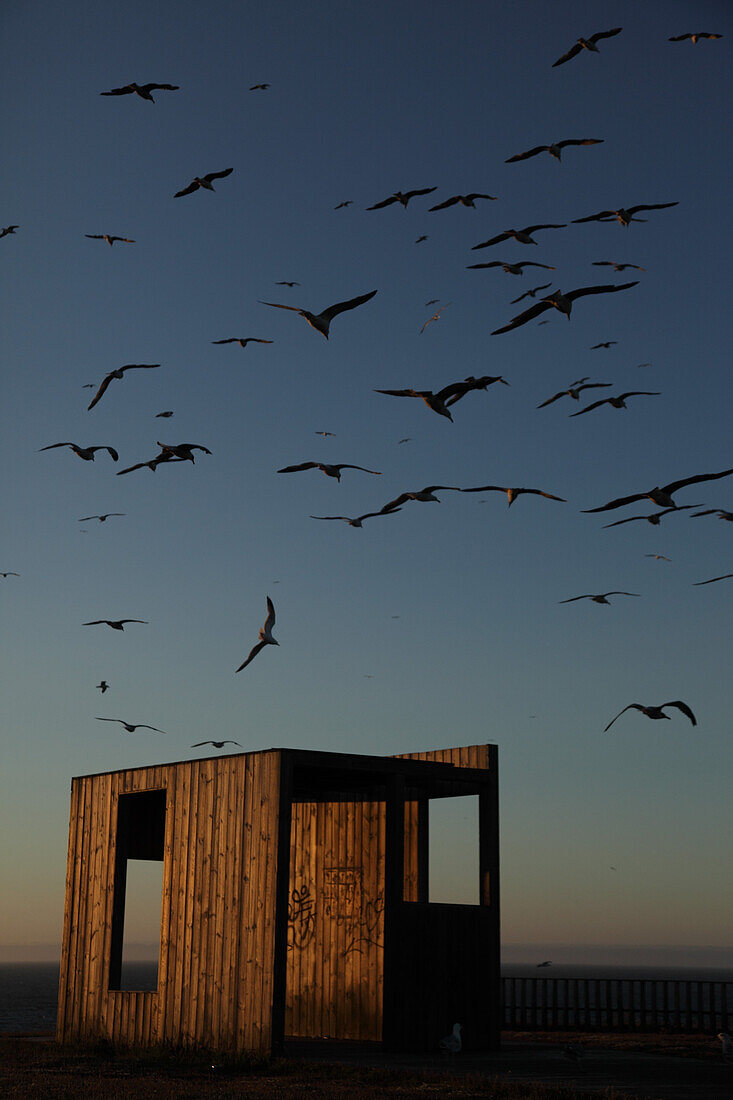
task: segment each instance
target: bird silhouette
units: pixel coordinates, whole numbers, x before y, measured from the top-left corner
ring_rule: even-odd
[[[269,596],[267,598],[267,609],[268,613],[265,622],[258,635],[259,641],[254,645],[246,659],[242,663],[234,673],[237,673],[244,669],[266,645],[279,645],[272,635],[272,628],[275,623],[275,613],[274,606]]]
[[[94,519],[97,519],[101,522],[105,522],[109,516],[124,516],[127,514],[121,513],[108,513],[104,514],[100,514],[80,518],[77,522],[83,522]]]
[[[505,163],[511,163],[526,160],[542,152],[547,152],[560,162],[561,160],[562,149],[568,146],[585,146],[603,143],[603,139],[567,139],[556,143],[552,143],[548,145],[541,145],[516,155],[512,156],[505,161]]]
[[[461,1035],[462,1025],[459,1023],[454,1023],[451,1034],[440,1039],[439,1044],[440,1049],[448,1053],[459,1053],[462,1049],[462,1040]]]
[[[691,40],[694,45],[699,41],[707,39],[710,40],[721,39],[723,35],[714,33],[702,32],[697,32],[693,33],[687,33],[669,37],[668,41],[673,42],[688,40]]]
[[[233,171],[233,167],[222,171],[209,173],[201,177],[195,177],[192,182],[183,189],[175,193],[174,197],[181,197],[192,193],[201,188],[213,191],[212,180],[228,177]]]
[[[485,389],[493,383],[498,382],[509,385],[501,376],[483,376],[479,378],[470,377],[460,382],[452,383],[437,391],[407,389],[393,390],[378,389],[373,391],[387,395],[402,397],[413,397],[422,399],[431,410],[452,420],[452,415],[449,411],[449,406],[455,403],[472,390]]]
[[[596,43],[600,40],[618,35],[622,30],[621,26],[604,32],[597,32],[587,38],[579,37],[569,51],[556,60],[551,67],[560,66],[568,61],[584,50],[599,53]]]
[[[111,247],[115,242],[130,243],[136,243],[135,240],[118,236],[114,236],[107,234],[85,234],[85,237],[92,239],[97,239],[106,241]]]
[[[516,304],[527,297],[534,299],[536,295],[540,290],[546,289],[552,284],[548,282],[547,284],[543,284],[533,288],[525,292],[515,299],[511,300],[510,304]]]
[[[0,239],[8,235],[16,234],[15,232],[19,226],[17,225],[10,225],[0,229]]]
[[[155,101],[150,93],[155,90],[179,90],[179,86],[168,84],[149,83],[142,85],[133,82],[125,86],[100,93],[100,95],[107,96],[117,96],[129,94],[135,94],[148,101],[154,103]]]
[[[638,396],[642,395],[655,396],[661,395],[657,392],[641,391],[628,391],[624,393],[594,402],[569,416],[578,416],[586,413],[605,404],[608,404],[617,409],[627,408],[625,401],[631,396]]]
[[[381,472],[350,464],[332,464],[309,461],[279,469],[276,473],[285,473],[298,472],[310,469],[318,469],[328,476],[340,481],[341,476],[341,472],[344,468],[351,469],[355,469],[375,475],[381,476]]]
[[[634,214],[643,210],[652,210],[668,208],[678,205],[678,201],[659,204],[641,204],[630,207],[602,211],[596,214],[573,220],[572,224],[579,224],[594,221],[608,221],[617,220],[623,227],[627,227],[632,221],[643,222],[647,219],[634,218]]]
[[[547,309],[554,308],[561,312],[569,319],[573,304],[576,299],[589,295],[622,291],[637,285],[638,280],[630,283],[617,285],[604,285],[579,288],[564,294],[559,290],[553,292],[514,318],[506,325],[492,332],[491,335],[501,334],[521,326],[538,316]]]
[[[701,582],[693,582],[695,586],[699,586],[708,584],[733,577],[733,574],[726,574]]]
[[[107,625],[115,630],[122,631],[124,630],[124,624],[131,623],[140,623],[146,625],[150,625],[147,621],[132,619],[124,619],[122,620],[97,620],[84,623],[81,625]]]
[[[288,305],[261,301],[261,303],[275,308],[280,308],[296,312],[306,320],[309,325],[328,339],[331,321],[341,313],[353,309],[365,303],[376,295],[377,290],[370,292],[347,301],[335,304],[326,308],[319,314],[314,314],[305,309]]]
[[[464,489],[461,491],[471,493],[478,492],[493,491],[506,492],[508,499],[508,505],[511,506],[519,495],[524,494],[530,494],[539,495],[549,499],[561,502],[567,502],[564,498],[560,498],[552,494],[538,489],[530,488],[505,487],[492,485],[481,486]]]
[[[628,263],[624,263],[612,261],[594,261],[591,266],[611,266],[617,272],[622,272],[628,268],[644,272],[647,270],[639,265]]]
[[[691,722],[694,727],[697,723],[696,718],[688,705],[682,701],[678,700],[665,703],[658,706],[647,706],[635,703],[629,704],[613,718],[605,728],[605,733],[621,715],[630,709],[637,709],[646,716],[651,719],[669,719],[670,716],[663,713],[664,707],[674,707],[680,710]]]
[[[384,505],[380,512],[387,514],[399,510],[401,505],[409,501],[426,502],[435,502],[440,503],[439,499],[433,494],[437,491],[461,491],[460,487],[440,485],[431,485],[417,491],[410,491],[401,493],[398,497]]]
[[[337,516],[318,516],[312,515],[309,517],[318,520],[340,520],[345,522],[350,526],[356,528],[362,528],[364,519],[389,514],[402,510],[398,507],[394,507],[389,509],[384,508],[376,512],[366,513],[357,517]]]
[[[435,191],[437,187],[413,190],[406,192],[397,191],[387,198],[365,209],[370,210],[374,210],[383,208],[394,203],[400,203],[406,209],[409,202],[412,198],[428,194]]]
[[[353,200],[345,200],[336,205],[334,208],[336,210],[347,207],[353,204]]]
[[[455,195],[440,203],[430,208],[428,212],[435,212],[459,204],[467,208],[475,208],[475,199],[482,199],[496,201],[497,197],[482,193],[470,193],[465,195]]]
[[[523,261],[515,263],[511,263],[499,261],[494,261],[490,262],[467,265],[467,269],[482,269],[500,267],[507,273],[520,276],[524,274],[523,269],[528,266],[533,266],[550,270],[556,270],[552,266],[531,261]]]
[[[453,303],[449,302],[442,306],[425,322],[420,330],[420,334],[422,334],[427,326],[431,323],[438,320],[442,311]]]
[[[589,513],[613,509],[638,500],[648,499],[663,509],[679,510],[672,498],[672,494],[685,486],[722,478],[733,474],[733,468],[716,473],[696,475],[678,480],[661,487],[655,486],[650,490],[615,499],[602,506],[581,511]]]
[[[270,344],[274,342],[273,340],[249,337],[247,338],[229,338],[212,341],[213,344],[222,345],[224,344],[237,343],[240,347],[245,348],[249,342],[253,342],[263,344]]]
[[[531,234],[542,229],[558,228],[562,228],[566,227],[566,223],[559,224],[553,223],[546,223],[527,226],[520,230],[513,229],[509,229],[487,240],[472,247],[472,250],[477,250],[485,248],[501,242],[505,240],[514,239],[520,243],[527,244],[538,244],[532,238]]]
[[[206,745],[211,745],[216,748],[221,749],[224,745],[229,744],[235,745],[238,747],[243,747],[237,742],[232,740],[216,741],[210,740],[193,744],[191,747],[200,747]]]
[[[108,690],[110,686],[106,680],[103,680],[95,687],[100,690],[103,695],[107,690]]]
[[[106,450],[115,462],[119,459],[118,453],[113,447],[106,445],[98,445],[86,447],[82,447],[72,442],[63,442],[39,448],[39,452],[60,447],[69,447],[77,456],[86,461],[94,461],[96,452],[100,450]]]
[[[120,723],[126,730],[126,731],[131,733],[140,728],[151,730],[155,732],[165,733],[166,732],[150,725],[144,724],[131,724],[119,719],[97,717],[96,720]]]
[[[112,381],[116,379],[121,380],[125,372],[132,369],[157,369],[161,364],[129,364],[116,369],[107,374],[101,383],[96,393],[87,408],[89,411],[98,403],[106,391]]]
[[[617,344],[619,342],[614,340],[607,341],[601,342],[595,345],[591,346],[590,350],[607,349]]]
[[[569,396],[576,401],[579,401],[581,392],[591,388],[601,388],[610,387],[613,383],[589,383],[586,376],[570,385],[566,390],[560,391],[537,406],[538,409],[545,407],[550,404],[565,396]]]
[[[267,90],[272,85],[269,83],[259,83],[249,87],[249,91],[258,90]]]
[[[558,603],[567,603],[587,598],[596,603],[609,605],[609,600],[605,597],[618,594],[630,596],[640,596],[637,594],[621,591],[611,591],[601,594],[587,594],[560,601]]]

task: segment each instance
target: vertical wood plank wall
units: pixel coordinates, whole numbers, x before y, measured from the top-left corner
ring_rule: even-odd
[[[384,804],[377,802],[303,802],[294,804],[292,818],[285,1035],[296,1037],[327,1037],[343,1039],[381,1041],[382,1024],[385,835]]]
[[[79,778],[72,785],[66,894],[57,1033],[60,1040],[106,1037],[114,1041],[146,1044],[169,1041],[269,1051],[271,1043],[275,917],[275,896],[280,757],[278,752],[264,752]],[[109,984],[118,800],[121,794],[165,788],[166,805],[158,992],[110,991]]]

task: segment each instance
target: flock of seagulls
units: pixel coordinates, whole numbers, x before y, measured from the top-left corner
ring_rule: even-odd
[[[441,503],[435,492],[504,493],[510,508],[521,494],[567,504],[567,499],[540,488],[487,484],[470,487],[430,484],[421,489],[402,492],[381,507],[358,515],[311,515],[315,521],[340,521],[359,529],[367,519],[397,515],[407,503]],[[511,301],[513,305],[529,298],[532,304],[491,333],[492,337],[514,331],[554,309],[570,319],[574,303],[580,299],[631,290],[639,280],[624,283],[583,286],[564,292],[549,282],[532,287]],[[606,209],[565,223],[533,223],[520,228],[508,228],[472,246],[474,252],[512,241],[523,246],[537,246],[534,235],[541,231],[568,229],[569,224],[617,221],[623,228],[647,220],[637,214],[677,207],[677,200]],[[582,511],[597,514],[648,499],[661,510],[651,514],[627,517],[605,525],[610,527],[642,520],[658,526],[663,516],[703,506],[676,503],[672,495],[687,486],[715,481],[733,475],[733,467],[719,472],[693,475],[621,497]],[[502,376],[487,376],[463,378],[436,391],[424,388],[375,389],[376,394],[422,400],[429,410],[453,423],[452,407],[470,393],[485,390],[497,383],[510,384]],[[329,306],[317,313],[296,305],[260,300],[261,305],[296,313],[327,340],[334,318],[369,303],[379,292],[375,289]],[[159,453],[120,470],[118,476],[145,468],[154,473],[160,464],[195,462],[195,452],[212,455],[210,448],[196,443],[158,443]],[[545,153],[561,164],[566,148],[603,144],[603,137],[567,138],[534,146],[506,158],[505,164],[524,162]],[[316,470],[339,483],[344,469],[380,476],[381,472],[360,465],[311,460],[279,468],[278,475]],[[115,380],[122,381],[128,372],[159,369],[162,364],[134,363],[111,369],[97,386],[92,382],[83,388],[96,389],[87,409],[94,410]],[[696,726],[696,718],[687,703],[677,700],[657,706],[629,703],[604,727],[607,731],[627,710],[636,710],[649,719],[670,719],[664,708],[676,708]],[[582,53],[599,53],[598,43],[622,34],[621,26],[579,38],[551,67],[560,67]],[[266,617],[255,644],[235,672],[242,672],[266,646],[280,646],[273,636],[276,609],[268,595]],[[136,96],[154,104],[153,92],[181,90],[174,83],[131,83],[99,93],[107,97]],[[395,191],[364,209],[375,212],[399,204],[405,211],[411,202],[437,192],[437,186]],[[542,401],[536,408],[542,409],[566,397],[577,403],[586,391],[613,386],[611,382],[593,381],[587,375]],[[497,202],[497,196],[484,192],[455,193],[428,208],[429,214],[459,206],[476,211],[476,202]],[[120,459],[116,448],[108,444],[83,445],[69,441],[45,445],[40,451],[67,447],[83,461],[93,462],[98,451],[106,451],[115,464]],[[628,391],[598,399],[570,414],[577,418],[605,405],[620,411],[633,396],[660,396],[658,391]],[[533,261],[494,260],[466,265],[471,269],[499,268],[505,273],[521,277],[527,267],[556,271],[555,266]],[[214,183],[233,175],[233,167],[196,176],[172,197],[180,198],[201,190],[214,191]],[[562,605],[584,600],[609,606],[609,596],[640,597],[639,593],[613,590],[579,595],[559,601]],[[215,345],[273,344],[273,339],[254,336],[213,339]],[[104,625],[120,633],[127,624],[148,624],[144,619],[90,620],[83,626]],[[645,269],[636,263],[597,259],[592,266],[611,267],[616,274],[629,269],[643,273]],[[139,729],[165,733],[156,726],[99,716],[96,720],[120,724],[130,734]],[[461,1024],[455,1024],[452,1033],[440,1042],[442,1049],[454,1052],[461,1050]],[[108,243],[136,243],[135,239],[107,233],[87,233],[86,238]],[[671,36],[669,42],[715,40],[720,34],[697,32]],[[706,507],[694,516],[716,515],[727,522],[733,520],[733,511]],[[102,525],[111,517],[123,517],[126,513],[108,512],[82,517],[78,522],[97,521]],[[452,303],[441,304],[420,330],[421,335]],[[239,742],[209,740],[196,743],[193,748],[209,745],[219,749]],[[344,199],[332,207],[337,212],[353,206],[353,199]],[[609,349],[616,344],[615,339],[594,344],[591,350]],[[16,234],[18,224],[0,229],[0,238]],[[302,285],[294,280],[279,280],[276,285],[292,289]],[[249,91],[267,91],[271,84],[264,82],[251,85]],[[733,577],[730,573],[696,583],[709,584]],[[96,687],[104,695],[111,687],[104,678]],[[155,414],[161,418],[173,417],[172,409]],[[663,554],[649,554],[654,560],[669,561]],[[4,578],[20,575],[9,570],[0,574]],[[425,307],[437,305],[439,300],[430,298]],[[323,431],[315,433],[325,438],[335,433]],[[410,443],[410,437],[402,437],[398,444]],[[427,241],[424,233],[414,243]]]

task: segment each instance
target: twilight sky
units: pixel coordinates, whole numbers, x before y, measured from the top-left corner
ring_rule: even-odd
[[[1,944],[56,943],[61,934],[70,776],[197,756],[193,741],[233,738],[247,750],[283,746],[382,754],[488,741],[500,746],[503,939],[513,943],[729,945],[731,882],[730,579],[697,588],[692,584],[733,571],[730,523],[689,512],[604,530],[603,523],[658,510],[648,500],[598,516],[580,513],[617,497],[732,466],[730,353],[728,349],[731,145],[725,139],[733,23],[728,5],[710,0],[667,0],[663,3],[327,0],[109,2],[8,0],[3,9],[1,225],[20,226],[0,240],[5,376],[2,405],[3,526],[0,589],[5,640],[0,821],[3,835]],[[435,811],[434,897],[462,899],[471,859],[472,808]],[[568,500],[440,492],[441,504],[408,502],[399,514],[367,520],[362,530],[309,517],[374,512],[400,493],[433,484],[535,486]],[[639,280],[631,291],[577,300],[570,322],[554,309],[512,333],[489,335],[532,302],[509,303],[538,283],[564,289]],[[374,389],[432,389],[485,373],[507,379],[454,405],[454,424],[415,401],[376,394]],[[335,319],[328,342],[296,314],[268,308],[261,300],[319,310],[377,288],[374,300]],[[157,454],[156,441],[205,444],[213,455],[116,477],[117,470]],[[603,728],[626,704],[686,700],[699,720],[651,721],[632,709],[604,735]],[[733,477],[679,490],[677,504],[733,510]],[[639,224],[569,223],[599,210],[676,201]],[[345,470],[340,484],[316,470],[278,476],[279,467],[311,460],[359,464],[382,474]],[[264,620],[266,595],[275,601],[277,640],[236,676]],[[509,228],[563,222],[567,227],[474,252],[472,246]],[[506,165],[509,156],[556,140],[593,137],[600,143]],[[161,363],[113,382],[93,411],[87,386],[126,363]],[[133,81],[180,84],[154,100],[98,94]],[[573,419],[568,416],[590,401],[631,389],[659,392]],[[619,26],[623,32],[553,69],[577,37]],[[121,458],[82,462],[58,441],[114,445]],[[613,387],[536,406],[582,376]],[[196,175],[232,168],[214,190],[173,198]],[[493,260],[550,264],[518,276],[466,265]],[[435,202],[476,190],[498,198],[430,213]],[[434,194],[367,212],[394,191],[429,187]],[[641,595],[602,606],[571,596],[619,589]],[[669,43],[669,36],[702,29],[724,35],[719,41]],[[166,735],[95,721],[99,716],[158,726]],[[87,620],[143,618],[120,633]],[[213,345],[230,336],[267,338],[273,344]],[[601,259],[644,266],[644,272],[590,266]],[[84,235],[104,233],[135,239],[113,247]],[[78,518],[107,511],[126,514],[102,523]]]

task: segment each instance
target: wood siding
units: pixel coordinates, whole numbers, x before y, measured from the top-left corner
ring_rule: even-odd
[[[75,779],[72,788],[64,931],[57,1030],[60,1041],[106,1037],[116,1042],[145,1044],[169,1041],[269,1052],[272,1044],[273,966],[274,961],[280,753],[270,751]],[[110,989],[118,810],[120,795],[150,790],[166,790],[158,988],[154,993]]]

